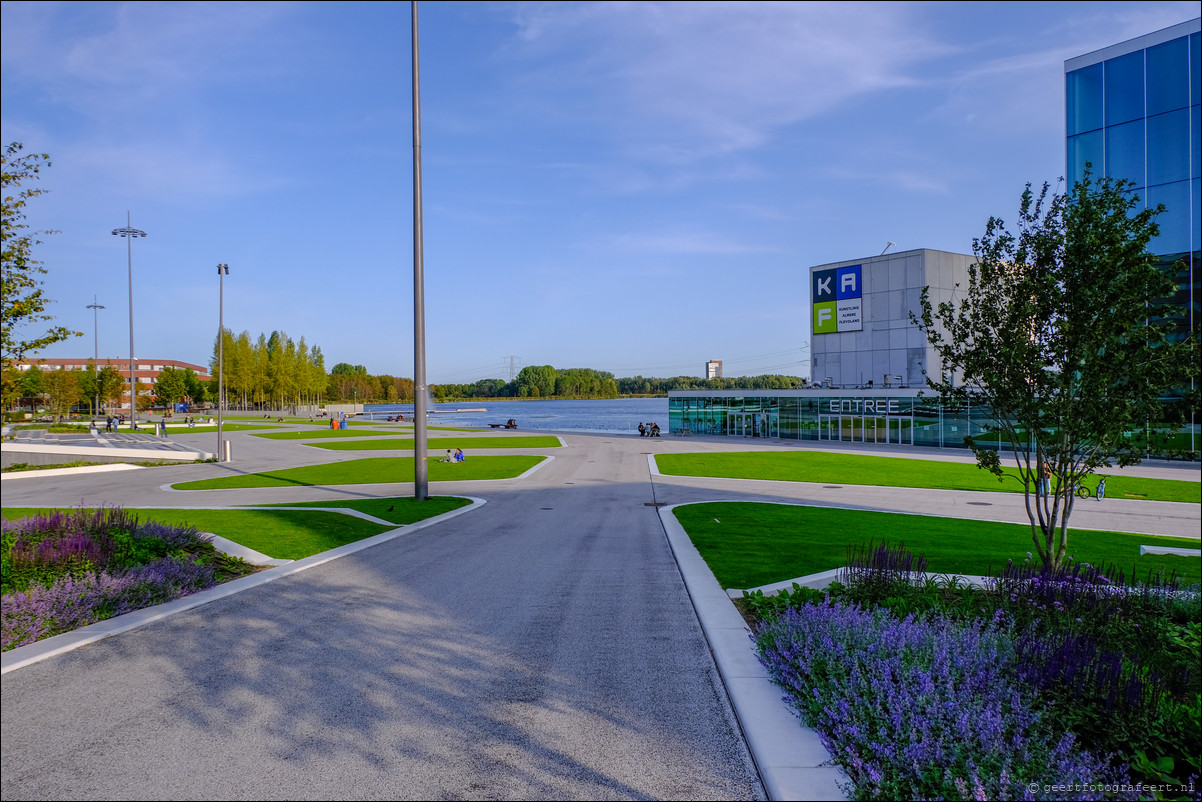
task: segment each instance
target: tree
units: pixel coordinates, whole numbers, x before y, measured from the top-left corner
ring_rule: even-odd
[[[1164,207],[1138,211],[1138,198],[1128,193],[1128,183],[1105,178],[1093,183],[1088,172],[1069,194],[1049,197],[1047,183],[1037,199],[1028,185],[1021,199],[1018,232],[1010,233],[1001,219],[990,218],[984,236],[973,243],[977,263],[971,267],[963,300],[933,306],[923,290],[921,327],[942,361],[943,375],[926,383],[949,401],[981,406],[1002,437],[1014,451],[1036,550],[1045,564],[1057,566],[1067,557],[1068,526],[1078,486],[1099,467],[1135,465],[1150,450],[1164,454],[1181,412],[1196,403],[1190,386],[1199,369],[1197,332],[1182,334],[1169,306],[1156,303],[1173,295],[1174,283],[1146,247],[1158,231],[1154,218]],[[1001,456],[969,438],[979,466],[1002,477]]]
[[[111,365],[107,364],[96,373],[96,382],[97,390],[102,405],[119,403],[126,387],[126,381],[120,371]]]
[[[79,372],[74,370],[60,370],[44,371],[42,379],[42,391],[55,423],[62,419],[70,416],[71,408],[82,400],[82,396]]]
[[[189,377],[192,373],[191,369],[166,366],[159,372],[154,385],[155,396],[159,404],[170,406],[179,400],[188,396],[189,386]]]
[[[44,296],[39,277],[47,272],[41,261],[32,258],[33,248],[42,243],[38,236],[56,233],[51,231],[28,231],[25,208],[29,200],[42,194],[47,190],[22,186],[37,179],[42,168],[52,166],[47,154],[18,155],[24,149],[20,143],[12,142],[0,157],[3,195],[0,229],[2,244],[2,320],[0,324],[0,361],[7,363],[21,360],[27,352],[35,352],[55,342],[81,335],[64,327],[52,326],[43,334],[24,339],[21,330],[24,326],[42,323],[54,318],[44,312],[50,300]]]
[[[549,397],[554,395],[557,371],[552,365],[532,366],[523,367],[516,379],[520,397]]]
[[[33,365],[23,372],[20,380],[18,390],[22,398],[30,398],[40,400],[43,394],[43,385],[44,373],[38,365]]]

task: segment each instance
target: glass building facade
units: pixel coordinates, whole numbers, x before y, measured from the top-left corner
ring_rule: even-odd
[[[1149,244],[1165,269],[1174,272],[1178,288],[1175,299],[1167,299],[1181,316],[1182,333],[1198,330],[1202,285],[1199,270],[1202,265],[1202,200],[1200,194],[1202,160],[1200,62],[1201,18],[1066,61],[1066,97],[1067,177],[1071,183],[1081,178],[1088,163],[1094,175],[1128,179],[1144,207],[1166,206],[1157,221],[1161,234]]]
[[[785,391],[670,391],[669,396],[669,424],[671,433],[793,440],[836,441],[886,445],[964,447],[963,438],[970,434],[988,446],[991,423],[984,407],[946,405],[937,399],[919,396],[915,390],[849,391],[808,389]]]

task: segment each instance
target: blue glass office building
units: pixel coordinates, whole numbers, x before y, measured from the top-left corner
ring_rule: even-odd
[[[1173,270],[1179,288],[1173,302],[1182,314],[1182,330],[1199,331],[1201,218],[1200,169],[1202,162],[1200,127],[1200,33],[1202,22],[1200,18],[1066,61],[1066,96],[1067,177],[1070,182],[1081,178],[1088,162],[1094,174],[1126,179],[1134,183],[1134,192],[1145,206],[1165,205],[1165,211],[1157,220],[1161,234],[1149,245],[1166,270]]]
[[[674,391],[669,394],[670,425],[673,432],[805,440],[832,440],[891,445],[962,447],[966,433],[979,437],[989,431],[985,410],[953,407],[918,395],[922,375],[934,362],[923,350],[925,339],[904,321],[909,315],[887,313],[898,303],[902,313],[913,310],[916,302],[898,282],[907,272],[884,265],[848,262],[811,268],[811,285],[831,272],[834,292],[828,303],[815,294],[812,326],[813,381],[826,387],[791,391]],[[1182,331],[1198,331],[1202,256],[1200,182],[1200,81],[1200,18],[1066,61],[1066,176],[1071,183],[1081,177],[1088,162],[1094,174],[1129,179],[1141,203],[1167,209],[1157,220],[1161,234],[1149,245],[1165,269],[1174,272],[1178,290],[1170,301],[1181,315]],[[940,288],[926,267],[934,252],[916,251],[905,254],[920,269],[922,285]],[[1187,428],[1190,450],[1198,450],[1196,421]],[[838,293],[845,279],[856,289],[855,298]],[[886,291],[900,290],[896,304]],[[881,304],[869,303],[878,289]],[[842,274],[855,269],[854,282]]]

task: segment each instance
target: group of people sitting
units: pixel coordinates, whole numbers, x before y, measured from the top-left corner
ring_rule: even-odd
[[[439,462],[456,463],[465,461],[465,456],[462,449],[456,449],[454,450],[448,449],[445,457],[439,460]]]
[[[659,426],[653,422],[646,424],[640,422],[638,428],[640,436],[654,437],[661,436]]]

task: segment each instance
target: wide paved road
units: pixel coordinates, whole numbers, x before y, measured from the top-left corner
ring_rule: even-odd
[[[7,674],[3,678],[2,798],[113,798],[704,799],[762,798],[763,792],[655,512],[647,463],[636,438],[576,438],[545,467],[521,481],[478,485],[472,494],[488,501],[479,509],[372,548]],[[258,502],[264,493],[182,494],[157,490],[168,479],[215,474],[221,466],[207,465],[115,473],[92,478],[30,479],[5,483],[5,506],[49,502],[187,505]],[[287,452],[339,458],[352,456],[287,444]],[[330,490],[285,491],[281,497],[332,497]],[[398,486],[373,486],[365,492],[392,494]]]

